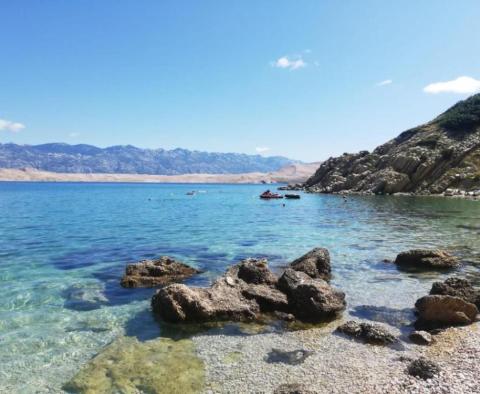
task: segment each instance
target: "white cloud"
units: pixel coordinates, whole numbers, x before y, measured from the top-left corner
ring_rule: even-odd
[[[16,133],[24,129],[25,127],[22,123],[14,122],[8,120],[0,119],[0,131],[9,131],[15,133]]]
[[[466,76],[462,76],[450,81],[432,83],[423,88],[424,92],[434,94],[443,93],[447,93],[468,94],[475,93],[480,91],[480,81],[470,77]]]
[[[80,136],[80,133],[76,132],[71,132],[70,134],[69,132],[69,137],[71,138],[75,138]]]
[[[385,86],[393,83],[393,81],[389,79],[382,81],[377,83],[377,86]]]
[[[272,63],[272,66],[275,67],[284,69],[295,70],[305,67],[306,67],[307,63],[303,60],[301,56],[290,58],[287,56],[285,56],[278,59]]]
[[[270,150],[270,148],[268,147],[256,147],[255,149],[257,153],[264,153]]]

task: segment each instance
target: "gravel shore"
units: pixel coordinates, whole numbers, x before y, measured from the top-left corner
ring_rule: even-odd
[[[206,384],[205,393],[273,393],[276,388],[284,384],[301,384],[305,389],[315,393],[478,393],[480,377],[480,323],[460,328],[451,328],[435,336],[436,342],[429,347],[417,346],[402,338],[400,346],[388,347],[376,346],[360,343],[333,332],[338,322],[325,327],[279,333],[264,333],[253,335],[200,335],[193,338],[199,357],[206,362]],[[423,356],[440,364],[441,372],[434,378],[426,381],[407,375],[406,370],[410,360]],[[399,337],[400,332],[390,326],[384,326]]]

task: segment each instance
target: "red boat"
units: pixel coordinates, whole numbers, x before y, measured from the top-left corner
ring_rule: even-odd
[[[269,190],[268,190],[264,192],[260,195],[261,200],[262,199],[280,199],[284,198],[283,195],[277,194],[278,193],[273,193]]]

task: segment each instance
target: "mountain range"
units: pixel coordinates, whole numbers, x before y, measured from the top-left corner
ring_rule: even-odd
[[[339,192],[357,193],[392,194],[402,192],[422,194],[440,194],[451,188],[463,191],[480,191],[480,94],[476,94],[465,100],[458,103],[428,123],[406,131],[370,152],[364,151],[352,154],[346,153],[338,157],[333,157],[323,162],[313,176],[308,179],[304,186],[307,191],[329,193]]]
[[[265,156],[233,153],[212,153],[179,149],[170,150],[158,149],[142,149],[130,145],[101,148],[85,144],[71,145],[63,143],[51,143],[39,145],[19,145],[11,143],[0,144],[0,168],[17,169],[31,168],[37,170],[61,173],[94,173],[123,174],[175,175],[201,173],[206,174],[235,174],[257,172],[266,173],[276,171],[288,165],[299,162],[280,156],[264,157]]]

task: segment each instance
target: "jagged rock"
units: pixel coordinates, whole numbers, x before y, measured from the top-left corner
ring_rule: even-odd
[[[447,295],[428,295],[419,299],[415,304],[418,314],[418,319],[415,325],[419,328],[433,329],[445,326],[470,324],[475,320],[478,310],[474,304],[467,302],[460,298]]]
[[[121,281],[121,286],[129,288],[161,286],[186,279],[201,272],[198,270],[171,258],[167,256],[163,256],[154,260],[144,260],[137,263],[127,265],[126,272]]]
[[[271,313],[283,316],[283,320],[291,320],[293,315],[300,320],[321,321],[332,318],[345,309],[345,294],[333,288],[326,282],[320,279],[314,279],[303,273],[288,268],[279,280],[269,271],[266,260],[247,259],[227,270],[226,274],[220,278],[209,288],[194,288],[179,284],[173,284],[159,290],[152,298],[152,309],[166,321],[176,323],[182,322],[239,321],[262,320],[264,313]]]
[[[274,284],[278,281],[276,277],[268,268],[268,263],[266,259],[246,259],[239,264],[238,269],[238,277],[247,283],[256,284]]]
[[[346,308],[345,295],[343,292],[332,287],[322,279],[313,279],[301,272],[298,272],[288,268],[279,279],[278,286],[288,297],[290,306],[293,314],[298,318],[302,320],[306,320],[317,321],[331,318]]]
[[[377,324],[365,323],[361,323],[354,321],[348,321],[336,329],[342,333],[353,337],[367,343],[385,345],[390,344],[396,342],[396,337],[387,330],[381,326]]]
[[[331,275],[331,270],[330,255],[328,250],[324,248],[315,248],[306,254],[290,263],[290,267],[295,270],[303,272],[313,278],[320,278],[325,280],[329,280]]]
[[[458,297],[462,299],[467,302],[473,303],[480,309],[480,291],[475,289],[470,281],[465,279],[455,278],[449,278],[443,282],[434,282],[431,289],[430,294],[433,295],[448,295]]]
[[[283,384],[279,386],[274,390],[274,394],[315,394],[315,391],[312,391],[306,388],[304,385],[296,383],[291,383],[293,384]]]
[[[440,367],[434,362],[423,357],[419,357],[421,358],[415,360],[410,363],[407,370],[410,375],[426,380],[435,377],[440,371]]]
[[[431,334],[425,331],[414,331],[409,335],[409,339],[414,343],[420,345],[429,345],[433,342],[433,338]]]
[[[438,269],[448,269],[456,267],[459,265],[458,259],[447,252],[443,250],[435,249],[437,250],[421,249],[413,249],[408,251],[400,253],[396,258],[395,263],[398,266],[402,266],[419,268]]]
[[[427,124],[405,131],[395,138],[378,147],[372,152],[363,152],[330,158],[322,163],[314,175],[305,182],[304,188],[307,192],[376,194],[403,193],[430,194],[460,195],[480,189],[480,162],[479,158],[480,146],[480,94],[476,94],[465,100],[460,102]]]

